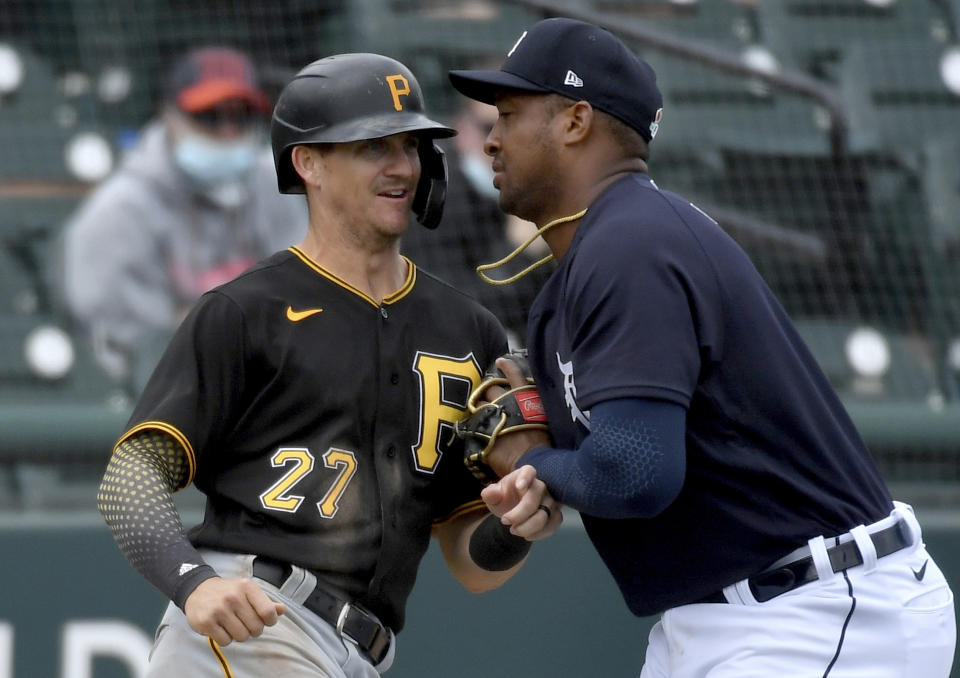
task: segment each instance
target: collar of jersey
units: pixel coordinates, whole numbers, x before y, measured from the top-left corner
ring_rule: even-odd
[[[407,264],[407,276],[402,285],[395,291],[383,298],[382,302],[379,302],[330,271],[323,267],[298,247],[293,246],[288,249],[315,272],[367,301],[375,307],[394,303],[408,294],[413,288],[416,278],[416,267],[409,259],[403,257]]]

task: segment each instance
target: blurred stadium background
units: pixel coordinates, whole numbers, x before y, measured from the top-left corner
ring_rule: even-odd
[[[299,67],[320,56],[345,51],[375,51],[399,58],[417,73],[435,117],[452,116],[457,99],[446,81],[446,70],[501,60],[524,27],[545,16],[566,15],[613,29],[656,68],[665,100],[663,124],[652,148],[651,173],[658,184],[687,196],[715,218],[746,248],[803,333],[842,397],[899,498],[912,503],[933,534],[927,540],[949,574],[960,568],[960,347],[960,0],[273,0],[0,0],[0,554],[0,676],[137,676],[131,662],[102,649],[98,660],[66,659],[82,633],[68,633],[72,619],[127,619],[150,634],[163,602],[127,569],[94,512],[95,487],[115,437],[121,432],[137,390],[100,372],[56,292],[58,237],[64,221],[84,195],[111,171],[156,107],[162,78],[172,58],[193,45],[212,42],[239,46],[254,56],[269,89],[275,93]],[[401,636],[401,659],[390,675],[469,675],[494,656],[504,633],[534,641],[515,644],[514,675],[637,675],[646,633],[626,613],[574,521],[554,545],[542,548],[521,578],[477,608],[446,581],[432,550],[411,604],[410,629]],[[439,653],[431,635],[463,601],[461,640]],[[180,498],[187,516],[201,505],[188,491]],[[45,591],[48,613],[33,610],[38,589]],[[424,591],[424,580],[440,581],[441,596]]]

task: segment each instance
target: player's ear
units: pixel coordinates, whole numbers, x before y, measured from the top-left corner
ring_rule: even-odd
[[[563,127],[562,131],[565,142],[569,144],[581,142],[588,136],[596,121],[595,111],[588,102],[582,100],[574,103],[562,112]]]
[[[322,159],[319,149],[304,145],[296,145],[291,152],[291,162],[295,170],[306,186],[311,186],[320,187],[320,178],[321,176],[320,167]]]

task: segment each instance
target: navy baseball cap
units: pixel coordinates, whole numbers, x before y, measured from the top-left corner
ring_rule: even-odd
[[[662,107],[662,96],[656,84],[656,76],[651,66],[637,56],[609,31],[594,25],[567,18],[549,18],[537,23],[519,37],[499,70],[455,70],[448,73],[453,87],[469,98],[492,104],[498,92],[505,89],[539,93],[556,93],[577,101],[584,100],[596,108],[616,117],[637,131],[649,142],[658,130]]]

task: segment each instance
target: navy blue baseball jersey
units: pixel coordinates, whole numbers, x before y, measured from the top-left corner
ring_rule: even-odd
[[[131,417],[126,438],[141,430],[157,429],[173,435],[187,452],[192,480],[207,499],[203,522],[188,534],[194,546],[265,556],[311,569],[321,580],[372,610],[396,632],[403,627],[405,603],[435,522],[482,507],[480,485],[463,465],[461,449],[452,447],[452,426],[464,413],[469,392],[479,383],[483,369],[507,349],[505,332],[493,315],[451,287],[409,265],[405,284],[380,304],[314,262],[296,247],[276,254],[229,283],[203,296],[178,330],[147,385]]]
[[[532,305],[528,326],[528,348],[556,448],[576,449],[589,431],[589,409],[604,400],[635,397],[665,400],[687,407],[686,478],[681,494],[664,512],[651,519],[609,520],[583,515],[584,525],[634,613],[643,616],[692,601],[755,573],[817,534],[838,534],[888,516],[892,505],[888,489],[837,396],[783,310],[744,252],[712,219],[680,196],[658,189],[646,174],[636,173],[615,182],[590,205],[565,256]]]

